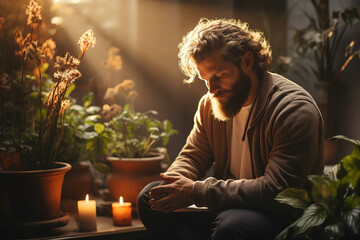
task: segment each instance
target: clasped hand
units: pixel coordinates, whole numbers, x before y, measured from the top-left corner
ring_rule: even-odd
[[[160,211],[161,212],[168,213],[180,208],[189,206],[189,205],[193,204],[192,196],[192,192],[194,181],[188,178],[181,176],[168,176],[162,173],[159,177],[164,181],[160,185],[155,187],[151,189],[149,194],[151,198],[149,202],[152,210]]]

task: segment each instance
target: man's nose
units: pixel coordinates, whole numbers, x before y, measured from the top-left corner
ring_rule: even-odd
[[[216,89],[220,89],[219,88],[218,84],[213,81],[209,80],[210,81],[206,81],[206,85],[210,93],[213,94],[218,90]]]

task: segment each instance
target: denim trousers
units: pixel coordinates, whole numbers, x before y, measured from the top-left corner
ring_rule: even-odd
[[[147,229],[150,239],[201,240],[239,240],[247,239],[251,240],[262,239],[260,240],[273,239],[283,229],[289,224],[284,217],[279,215],[252,209],[240,209],[242,208],[227,209],[220,212],[207,211],[177,212],[165,213],[151,210],[149,202],[150,198],[149,193],[150,189],[160,184],[161,181],[156,181],[147,185],[140,193],[137,200],[137,204],[139,216],[144,225]]]

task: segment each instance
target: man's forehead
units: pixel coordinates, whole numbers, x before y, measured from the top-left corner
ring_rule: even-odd
[[[202,79],[208,80],[211,76],[215,74],[222,69],[223,69],[226,63],[218,52],[211,54],[210,56],[199,62],[195,61],[196,69],[198,76]]]

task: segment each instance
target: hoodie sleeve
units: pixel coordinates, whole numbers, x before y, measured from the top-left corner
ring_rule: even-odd
[[[196,113],[194,117],[194,124],[192,129],[187,139],[186,143],[180,152],[176,159],[169,168],[166,173],[168,175],[181,175],[191,179],[195,180],[199,179],[204,176],[207,170],[209,169],[213,162],[213,153],[208,140],[204,126],[208,120],[208,114],[211,114],[207,98],[207,95],[204,95],[200,101]]]

